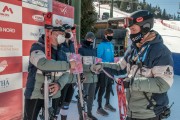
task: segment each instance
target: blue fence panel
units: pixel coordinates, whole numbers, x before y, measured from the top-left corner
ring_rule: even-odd
[[[179,75],[180,75],[180,53],[172,53],[172,55],[174,63],[174,74]]]

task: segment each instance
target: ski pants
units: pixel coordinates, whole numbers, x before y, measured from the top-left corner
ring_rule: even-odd
[[[112,80],[105,75],[104,73],[100,73],[98,76],[98,81],[96,89],[96,93],[98,93],[98,99],[97,97],[98,104],[99,106],[97,107],[101,108],[102,106],[102,98],[105,92],[106,103],[107,104],[109,104],[110,96],[110,92],[111,94],[112,88],[113,80]],[[105,91],[105,89],[106,90],[106,94]]]
[[[83,96],[85,96],[84,100],[87,102],[87,114],[89,115],[93,114],[91,113],[94,99],[95,91],[96,87],[96,83],[84,83],[83,86]],[[82,114],[80,102],[78,100],[77,106],[78,104],[78,110],[80,118],[82,118]]]
[[[24,119],[22,120],[37,120],[38,115],[42,107],[43,109],[44,105],[44,100],[42,99],[25,99],[24,114]]]

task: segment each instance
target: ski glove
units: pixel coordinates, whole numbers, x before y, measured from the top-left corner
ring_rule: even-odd
[[[91,72],[96,73],[94,74],[98,74],[102,71],[103,67],[102,64],[92,64],[90,67]]]
[[[124,88],[129,88],[130,84],[130,82],[132,78],[126,78],[123,80]]]

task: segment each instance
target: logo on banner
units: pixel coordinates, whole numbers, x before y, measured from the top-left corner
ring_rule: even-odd
[[[67,12],[67,6],[66,6],[60,11],[64,14],[68,13]]]
[[[40,22],[44,22],[44,17],[41,15],[34,15],[31,17],[35,20],[33,21]]]
[[[54,26],[61,26],[63,24],[62,21],[63,20],[57,19],[56,18],[55,23],[56,25]]]
[[[5,6],[2,11],[1,13],[0,11],[0,15],[3,16],[7,17],[11,14],[13,14],[13,12],[12,8],[11,8],[7,6]]]
[[[30,34],[31,36],[39,38],[43,33],[43,29],[39,29],[38,32],[30,32]]]
[[[19,48],[14,45],[0,45],[0,51],[6,52],[15,51],[13,52],[18,51],[19,51]]]
[[[10,28],[0,27],[0,32],[13,33],[17,32],[16,31],[14,28]]]
[[[0,72],[3,72],[8,65],[6,60],[4,60],[0,62]]]
[[[0,88],[7,88],[10,84],[8,78],[3,79],[5,80],[0,80]]]

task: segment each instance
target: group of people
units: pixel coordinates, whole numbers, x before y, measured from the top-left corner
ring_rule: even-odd
[[[97,95],[97,100],[98,104],[97,113],[105,116],[109,115],[106,109],[116,113],[116,109],[110,104],[110,95],[114,81],[106,76],[101,70],[104,68],[114,74],[121,70],[126,70],[127,74],[127,78],[124,79],[124,87],[126,88],[127,106],[127,111],[128,109],[126,120],[162,120],[162,114],[166,109],[169,102],[167,92],[170,88],[173,82],[173,62],[170,51],[168,49],[163,43],[162,37],[158,33],[157,31],[152,30],[154,22],[153,14],[145,10],[141,10],[133,13],[129,16],[128,25],[130,32],[130,37],[132,44],[128,49],[123,57],[116,63],[114,63],[114,47],[111,41],[113,38],[113,30],[109,28],[104,31],[104,38],[97,48],[93,46],[95,38],[94,32],[88,32],[85,37],[85,39],[81,41],[81,46],[78,50],[78,53],[82,56],[83,72],[81,75],[83,79],[83,96],[87,96],[83,99],[87,102],[87,118],[94,120],[98,120],[92,113],[93,102]],[[46,59],[44,35],[41,36],[38,41],[31,46],[28,70],[28,75],[25,93],[25,99],[24,120],[36,120],[40,111],[44,106],[44,100],[41,91],[45,78],[44,73],[50,71],[52,82],[49,87],[50,91],[53,96],[52,105],[54,110],[54,114],[58,116],[61,115],[61,120],[67,120],[68,111],[71,100],[74,93],[74,86],[76,85],[77,77],[68,70],[76,68],[76,62],[69,59],[70,54],[75,53],[73,40],[71,40],[73,36],[72,31],[73,27],[67,24],[65,24],[59,27],[53,27],[50,33],[50,37],[52,42],[51,52],[52,56],[51,60]],[[79,120],[83,120],[82,108],[78,100],[77,105],[79,116]],[[99,64],[95,63],[95,57],[101,58],[102,62]],[[104,108],[102,105],[102,99],[105,92],[105,96],[106,102]]]

